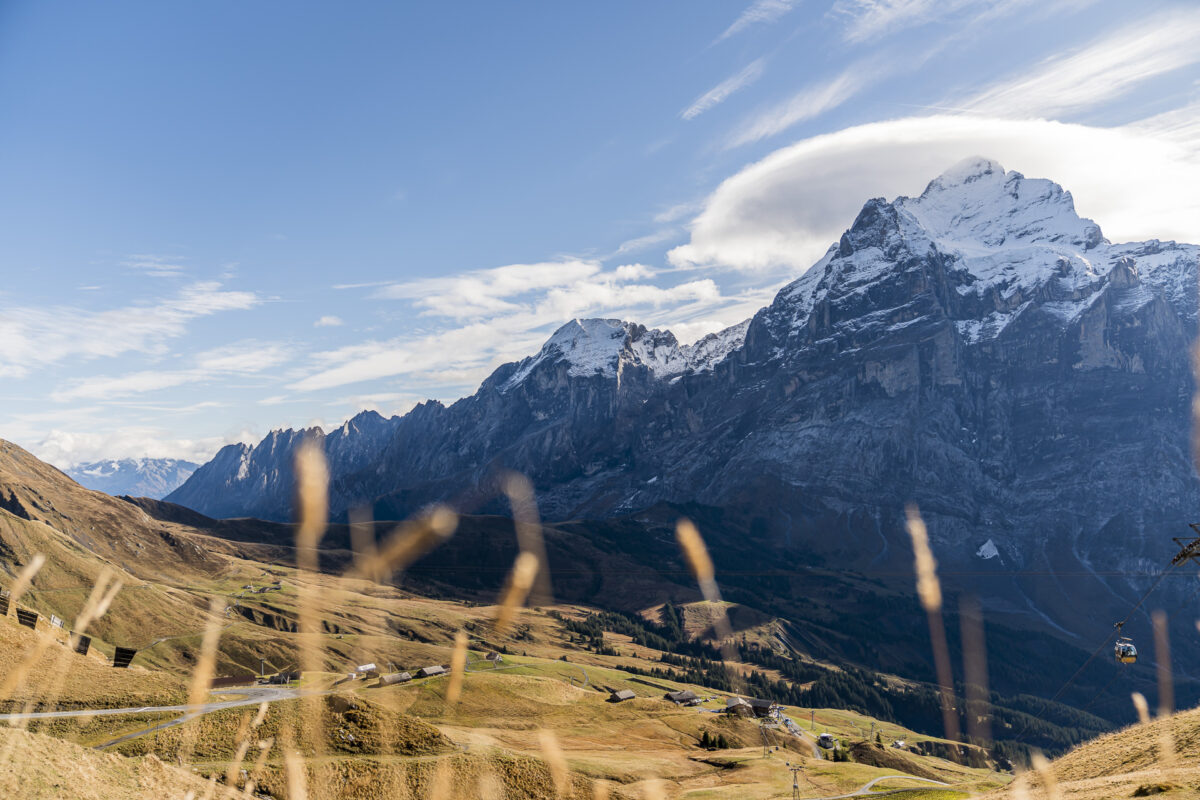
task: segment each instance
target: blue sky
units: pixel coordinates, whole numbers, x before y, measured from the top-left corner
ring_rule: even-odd
[[[816,259],[868,197],[919,193],[927,181],[965,155],[989,155],[1011,169],[1060,181],[1112,239],[1200,239],[1200,10],[1190,3],[1012,0],[761,0],[667,3],[49,3],[13,1],[0,7],[0,434],[63,466],[96,458],[150,455],[205,458],[226,441],[255,440],[273,427],[338,423],[364,407],[395,413],[428,396],[449,400],[470,393],[495,366],[533,352],[558,325],[574,316],[618,316],[674,330],[684,342],[743,320]]]

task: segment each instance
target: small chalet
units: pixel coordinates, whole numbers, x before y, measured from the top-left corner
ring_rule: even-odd
[[[413,676],[408,672],[400,672],[381,676],[380,681],[381,685],[386,686],[403,683],[411,681]]]
[[[416,677],[427,677],[440,675],[444,675],[447,671],[443,665],[433,665],[431,666],[424,667],[417,671]]]
[[[486,654],[485,656],[485,660],[498,664],[503,662],[503,657],[501,653],[493,651]]]
[[[609,700],[609,702],[617,703],[636,698],[635,693],[631,690],[625,689],[617,691],[611,693]]]
[[[753,708],[746,699],[739,697],[729,697],[726,702],[725,712],[742,716],[752,716],[754,712]]]
[[[698,705],[701,701],[699,697],[693,692],[689,690],[669,692],[664,695],[665,699],[678,705],[689,706],[693,706]]]
[[[776,706],[772,701],[753,698],[747,698],[747,701],[752,709],[755,717],[766,717],[771,716],[772,712]]]

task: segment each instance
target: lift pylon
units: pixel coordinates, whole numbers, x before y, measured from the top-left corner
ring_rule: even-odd
[[[1188,523],[1190,527],[1196,535],[1189,539],[1185,538],[1173,537],[1173,541],[1180,547],[1180,551],[1171,559],[1171,566],[1179,566],[1189,561],[1196,561],[1200,564],[1200,523]]]

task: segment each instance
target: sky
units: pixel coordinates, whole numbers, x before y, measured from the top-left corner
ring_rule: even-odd
[[[107,458],[172,457],[204,461],[226,442],[255,442],[273,428],[320,425],[329,429],[363,409],[399,414],[428,397],[448,401],[470,394],[499,365],[534,353],[558,326],[575,317],[617,317],[672,330],[683,343],[745,320],[821,255],[869,198],[919,194],[927,182],[962,158],[982,155],[1027,175],[1059,181],[1113,242],[1156,238],[1200,243],[1200,9],[1195,3],[1085,0],[753,0],[579,3],[44,2],[8,0],[0,7],[0,435],[61,467]]]

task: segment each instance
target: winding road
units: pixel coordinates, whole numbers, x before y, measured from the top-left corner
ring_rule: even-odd
[[[950,784],[940,781],[908,775],[898,774],[877,777],[851,793],[815,799],[816,800],[844,800],[851,798],[884,796],[897,792],[906,791],[910,789],[899,789],[876,792],[872,791],[875,785],[881,781],[899,779],[904,779],[922,782],[949,788]]]
[[[262,686],[249,686],[214,690],[215,695],[229,694],[244,695],[238,699],[213,701],[194,706],[186,705],[132,707],[109,709],[90,709],[0,714],[0,722],[8,722],[28,720],[123,715],[141,713],[151,713],[194,712],[199,715],[225,709],[289,699],[312,693],[297,689]],[[321,691],[316,694],[324,694],[329,692]]]
[[[148,713],[179,713],[181,716],[144,729],[138,730],[95,746],[97,750],[168,728],[179,725],[208,713],[225,709],[256,705],[316,694],[320,695],[329,694],[330,690],[315,691],[269,686],[248,686],[213,690],[213,695],[238,695],[237,699],[212,701],[195,706],[185,705],[132,707],[109,709],[85,709],[39,712],[0,714],[0,722],[11,722],[29,720],[125,715]]]

